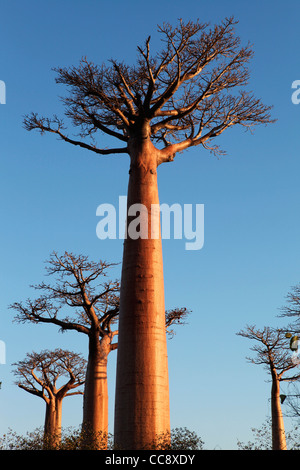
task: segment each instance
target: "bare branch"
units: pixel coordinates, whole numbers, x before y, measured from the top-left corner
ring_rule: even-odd
[[[42,282],[34,286],[35,290],[43,291],[43,295],[34,300],[28,300],[24,303],[16,302],[9,307],[17,312],[15,320],[21,322],[30,321],[36,323],[51,323],[59,326],[62,331],[73,330],[86,334],[90,333],[91,329],[99,331],[102,335],[110,331],[110,327],[119,311],[119,281],[105,280],[109,268],[115,265],[101,260],[97,262],[91,261],[85,256],[66,252],[60,256],[54,251],[46,264],[46,273],[54,279],[53,283]],[[76,315],[62,317],[60,312],[63,307],[74,310]]]
[[[99,154],[105,155],[123,153],[128,153],[127,148],[120,148],[100,149],[94,146],[92,146],[84,142],[75,140],[70,138],[61,132],[61,121],[58,121],[55,117],[51,120],[43,117],[39,117],[33,112],[30,116],[26,116],[24,120],[24,126],[26,130],[31,130],[35,129],[39,130],[42,134],[46,132],[57,134],[61,139],[73,145],[81,147]],[[53,124],[57,125],[57,129],[52,127]],[[109,132],[112,135],[116,135],[116,133]],[[101,130],[104,130],[104,126],[102,126]],[[100,130],[100,123],[98,126]]]
[[[247,326],[245,329],[240,331],[238,335],[249,339],[255,342],[256,344],[250,348],[256,355],[253,357],[247,359],[252,363],[260,365],[265,365],[267,371],[271,374],[275,374],[278,380],[293,381],[300,378],[300,374],[290,375],[283,378],[282,375],[297,367],[297,364],[293,363],[292,361],[288,343],[285,334],[285,330],[267,327],[260,330],[254,326]]]
[[[175,332],[173,329],[171,331],[170,326],[173,325],[182,325],[186,324],[186,320],[187,316],[192,312],[188,310],[188,309],[184,307],[185,308],[176,308],[171,310],[167,310],[165,313],[165,319],[166,331],[169,336],[172,337],[174,336]]]

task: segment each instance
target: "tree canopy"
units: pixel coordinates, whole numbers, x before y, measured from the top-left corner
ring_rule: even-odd
[[[47,402],[53,396],[68,396],[72,395],[83,394],[81,390],[74,390],[84,384],[85,378],[86,361],[79,354],[57,348],[53,351],[45,350],[38,353],[34,352],[28,353],[25,359],[13,364],[15,367],[14,374],[17,378],[16,382],[19,387],[28,392],[43,399]]]
[[[23,124],[27,130],[38,129],[41,133],[48,132],[57,134],[62,140],[100,154],[123,153],[130,153],[130,138],[137,133],[161,145],[164,151],[160,153],[158,164],[173,159],[176,152],[200,144],[217,154],[224,152],[212,140],[230,126],[238,124],[249,130],[257,124],[273,122],[270,116],[270,106],[266,106],[250,92],[245,90],[249,77],[248,63],[254,54],[251,45],[241,46],[240,39],[235,33],[236,20],[232,17],[225,19],[221,24],[210,28],[207,23],[179,21],[178,25],[174,27],[167,22],[157,28],[164,47],[153,55],[150,46],[152,37],[148,37],[143,46],[138,47],[136,65],[129,65],[112,59],[109,64],[97,65],[83,57],[78,67],[56,68],[56,82],[67,86],[69,93],[63,100],[66,116],[79,131],[80,140],[67,135],[65,121],[57,116],[50,118],[40,117],[36,112],[26,116]],[[121,147],[106,148],[99,146],[96,136],[103,133],[123,142]]]

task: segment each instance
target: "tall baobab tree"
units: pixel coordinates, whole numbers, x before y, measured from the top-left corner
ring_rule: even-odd
[[[264,327],[261,331],[254,326],[247,326],[245,329],[240,331],[238,335],[252,340],[256,342],[255,346],[249,348],[256,354],[254,358],[247,358],[252,363],[265,366],[268,372],[271,376],[272,387],[271,388],[271,406],[272,428],[272,450],[287,450],[283,417],[282,412],[281,405],[280,382],[293,382],[300,379],[300,373],[292,375],[288,374],[298,365],[292,361],[291,352],[286,338],[285,331],[268,327]]]
[[[85,256],[66,252],[60,256],[56,253],[52,253],[46,265],[46,271],[54,280],[53,284],[43,282],[33,287],[44,294],[33,300],[29,299],[25,302],[16,302],[10,306],[17,312],[15,319],[19,322],[50,323],[59,326],[62,331],[72,330],[88,335],[88,358],[84,391],[83,426],[87,445],[97,438],[103,447],[108,431],[108,401],[107,368],[108,354],[117,348],[117,344],[113,342],[118,330],[112,328],[119,313],[119,281],[106,280],[107,272],[112,264],[101,261],[91,261]],[[67,309],[64,317],[59,310],[63,308]],[[67,315],[71,308],[73,316]]]
[[[235,32],[235,19],[229,18],[214,27],[198,22],[180,22],[174,27],[167,23],[157,27],[163,43],[162,50],[152,55],[149,36],[143,46],[138,48],[137,64],[132,66],[113,60],[107,65],[97,65],[84,58],[77,67],[57,68],[57,83],[68,86],[69,93],[64,100],[66,115],[79,130],[80,139],[69,136],[64,122],[60,117],[46,118],[33,113],[24,119],[25,129],[52,133],[69,144],[89,150],[100,155],[129,154],[130,162],[127,203],[128,207],[127,228],[124,243],[120,299],[120,312],[114,435],[118,446],[127,449],[144,449],[156,436],[170,430],[168,368],[165,323],[164,287],[160,221],[160,210],[151,211],[151,207],[159,207],[157,171],[160,164],[173,161],[176,154],[190,147],[201,146],[217,154],[223,152],[214,142],[215,138],[235,124],[251,130],[255,125],[271,123],[270,109],[245,89],[249,78],[248,63],[253,54],[250,45],[242,46]],[[143,227],[140,236],[130,236],[130,228],[137,203],[144,208],[139,219]],[[105,148],[98,144],[97,135],[103,133],[121,142],[121,146]]]
[[[13,364],[17,368],[13,371],[17,378],[16,382],[18,386],[27,392],[43,399],[46,404],[44,431],[45,446],[56,447],[60,444],[61,437],[62,407],[63,398],[84,393],[77,389],[84,384],[86,361],[78,354],[60,349],[57,349],[53,351],[45,350],[39,353],[34,352],[28,353],[25,359]]]

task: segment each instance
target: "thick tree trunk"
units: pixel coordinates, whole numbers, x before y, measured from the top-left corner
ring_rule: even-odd
[[[56,433],[59,444],[61,441],[61,437],[62,419],[62,401],[63,397],[61,398],[56,398]]]
[[[142,204],[146,210],[140,215],[142,236],[134,240],[134,217],[127,216],[127,237],[124,242],[120,303],[115,411],[115,444],[118,448],[127,450],[148,448],[159,434],[170,432],[168,371],[166,338],[162,250],[160,232],[160,225],[155,226],[159,229],[155,237],[151,236],[151,204],[159,205],[157,182],[157,151],[148,138],[141,143],[137,141],[132,144],[130,150],[131,163],[128,190],[128,211],[133,210],[135,204]],[[152,220],[159,224],[160,214],[158,210]]]
[[[62,409],[62,400],[57,398],[58,397],[53,397],[53,399],[50,399],[48,403],[46,403],[46,410],[44,430],[44,441],[46,447],[58,447],[61,441],[61,431]]]
[[[281,407],[280,396],[280,385],[279,380],[273,377],[272,383],[271,396],[271,403],[272,425],[272,450],[287,450],[285,434],[284,424]]]
[[[99,332],[90,338],[89,347],[89,353],[85,384],[83,414],[83,418],[84,446],[96,445],[96,447],[103,449],[107,447],[108,419],[108,398],[107,375],[107,359],[110,345],[109,338],[103,338],[100,344],[99,339]]]

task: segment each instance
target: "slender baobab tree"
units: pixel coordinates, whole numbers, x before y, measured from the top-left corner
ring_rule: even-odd
[[[27,392],[43,399],[46,404],[44,431],[45,446],[56,447],[60,444],[61,437],[62,403],[64,398],[70,396],[81,394],[82,395],[84,391],[78,389],[84,382],[86,365],[86,361],[78,354],[60,349],[56,349],[53,351],[45,350],[39,353],[34,352],[28,353],[25,359],[13,364],[16,368],[13,372],[17,378],[16,382],[18,386]]]
[[[252,56],[250,45],[242,46],[234,31],[235,19],[229,18],[214,27],[198,22],[180,22],[174,27],[167,23],[157,28],[162,40],[162,49],[153,55],[150,51],[150,36],[138,51],[137,64],[132,66],[113,60],[107,65],[96,65],[84,58],[77,67],[57,68],[57,82],[68,87],[69,93],[64,100],[66,115],[80,131],[80,138],[74,138],[67,133],[64,121],[60,117],[46,118],[34,113],[26,117],[24,123],[26,129],[52,133],[69,144],[89,150],[100,155],[129,154],[130,162],[127,203],[128,207],[127,228],[124,246],[120,298],[120,310],[114,435],[118,446],[127,449],[144,449],[157,435],[170,430],[168,370],[165,322],[164,287],[160,223],[160,210],[151,211],[151,207],[158,207],[157,169],[161,163],[173,161],[176,154],[190,147],[201,146],[218,154],[222,152],[213,140],[228,128],[238,125],[251,130],[255,125],[271,123],[270,108],[264,105],[245,89],[249,76],[247,65]],[[122,142],[121,147],[104,148],[98,144],[97,135],[103,133]],[[135,224],[136,204],[143,208],[138,219],[143,228],[139,236],[131,236],[131,224]]]
[[[286,375],[299,365],[292,361],[291,352],[286,338],[285,331],[268,327],[264,327],[261,331],[254,326],[247,326],[245,329],[240,331],[238,335],[252,340],[256,342],[255,346],[249,348],[256,354],[254,358],[247,358],[250,362],[255,364],[264,365],[271,376],[272,387],[271,388],[271,406],[272,428],[272,450],[287,450],[284,423],[281,406],[280,382],[293,382],[300,379],[300,372],[293,375]]]
[[[106,279],[108,269],[113,265],[102,261],[91,261],[85,256],[66,252],[60,256],[56,253],[52,253],[46,265],[46,273],[54,278],[53,284],[43,282],[33,287],[39,291],[43,291],[43,295],[33,300],[29,299],[25,302],[16,302],[10,306],[17,312],[15,319],[19,322],[50,323],[59,326],[62,331],[72,330],[88,335],[88,358],[84,391],[83,422],[83,428],[87,446],[96,445],[95,439],[99,439],[100,446],[104,446],[108,431],[108,401],[107,368],[108,354],[118,346],[113,341],[118,332],[113,326],[119,313],[119,282]],[[61,308],[66,309],[65,317],[61,312]],[[72,316],[67,315],[71,308]]]

